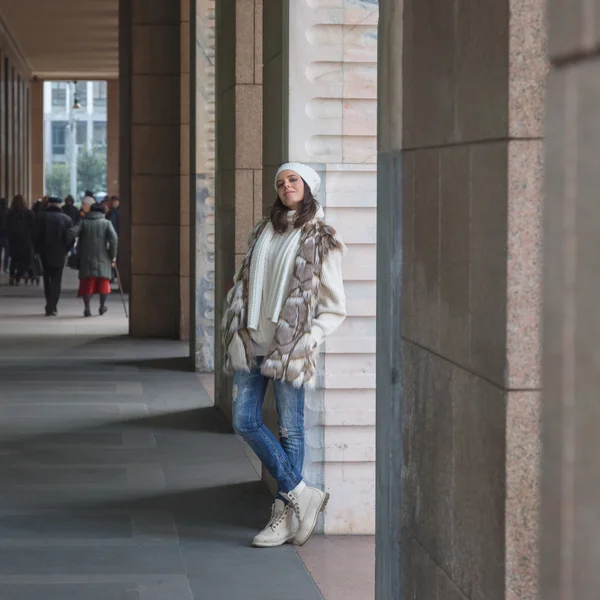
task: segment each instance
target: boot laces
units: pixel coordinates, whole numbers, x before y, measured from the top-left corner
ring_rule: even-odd
[[[274,515],[273,519],[271,521],[270,526],[272,530],[275,530],[285,519],[287,515],[288,507],[286,507],[283,512],[278,514],[279,515]]]
[[[275,509],[275,505],[273,505],[271,509],[271,514],[267,527],[270,527],[276,519],[278,515],[277,514]]]
[[[289,501],[295,512],[297,518],[300,522],[300,507],[298,501],[298,500],[295,496],[291,495],[288,496]]]

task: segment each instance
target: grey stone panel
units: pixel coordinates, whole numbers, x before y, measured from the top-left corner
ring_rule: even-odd
[[[153,574],[157,573],[174,574],[181,574],[185,572],[178,546],[154,545],[138,545],[133,547],[113,546],[91,547],[52,547],[0,548],[0,574],[27,574],[34,573],[40,575],[65,574],[87,575],[102,574]]]
[[[104,584],[74,583],[72,584],[0,584],[0,593],[3,600],[141,600],[136,584]]]
[[[15,515],[0,515],[0,539],[4,541],[8,539],[31,540],[53,538],[76,539],[88,539],[99,540],[109,538],[116,538],[133,539],[133,530],[131,518],[125,515],[120,516],[91,513],[84,514],[57,514],[51,513]]]

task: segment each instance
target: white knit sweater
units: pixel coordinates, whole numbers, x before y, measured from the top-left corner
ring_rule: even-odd
[[[250,268],[248,323],[256,356],[265,356],[268,352],[275,336],[280,310],[287,296],[294,263],[299,249],[301,230],[293,227],[294,212],[289,212],[288,217],[288,230],[283,234],[264,231],[256,245]],[[346,317],[346,300],[344,291],[342,269],[342,252],[337,250],[329,253],[322,266],[320,292],[311,332],[316,344],[320,343],[340,326]],[[324,214],[320,211],[319,218]]]

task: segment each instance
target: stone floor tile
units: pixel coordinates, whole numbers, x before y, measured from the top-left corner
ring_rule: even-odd
[[[66,272],[66,286],[56,319],[44,318],[42,289],[8,288],[0,275],[0,552],[0,600],[141,600],[256,599],[318,600],[322,597],[292,545],[269,552],[252,549],[250,540],[268,519],[271,497],[224,416],[212,406],[214,401],[203,385],[211,382],[188,370],[187,343],[163,340],[133,340],[127,337],[128,324],[116,299],[111,297],[107,318],[82,319],[80,302],[75,299],[73,273]]]
[[[375,594],[374,572],[375,568],[375,541],[373,536],[323,536],[314,538],[306,545],[297,549],[308,570],[326,600],[374,600]]]

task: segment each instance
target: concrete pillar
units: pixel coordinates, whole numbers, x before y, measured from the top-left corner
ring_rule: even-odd
[[[109,194],[119,194],[119,80],[109,80],[107,83],[107,190]],[[88,127],[88,136],[93,133],[93,122],[89,122]],[[93,98],[90,94],[89,98]]]
[[[122,165],[129,173],[121,171],[120,183],[122,194],[129,202],[131,241],[131,307],[130,330],[134,337],[162,337],[179,339],[181,331],[180,228],[180,181],[181,119],[180,115],[181,13],[180,2],[165,3],[159,0],[143,3],[121,0],[122,8],[120,27],[123,34],[121,72],[121,143]]]
[[[546,71],[544,1],[477,3],[460,0],[454,4],[436,0],[382,1],[380,84],[379,293],[378,387],[379,499],[378,598],[446,598],[535,600],[538,596],[538,488],[539,452],[542,165],[542,115]],[[394,511],[403,506],[402,531]],[[395,564],[403,568],[403,590]]]
[[[31,163],[31,187],[30,196],[32,203],[42,197],[44,192],[44,172],[45,168],[44,161],[44,100],[43,96],[44,84],[42,80],[35,80],[31,84],[30,119],[31,128],[30,133],[31,151],[30,149]]]
[[[597,50],[600,34],[598,21],[590,18],[591,5],[580,0],[566,6],[555,0],[548,1],[549,53],[553,66],[549,77],[546,110],[545,244],[544,261],[544,360],[542,492],[542,541],[541,596],[544,600],[591,600],[597,598],[600,587],[600,553],[597,546],[600,533],[600,454],[598,445],[600,370],[600,315],[597,304],[600,287],[600,204],[598,198],[600,179],[596,158],[600,146],[599,89],[600,61]]]
[[[218,4],[217,19],[218,41],[217,58],[218,81],[217,98],[217,122],[219,141],[217,159],[217,196],[216,215],[217,237],[215,306],[217,323],[221,322],[225,297],[232,284],[233,275],[246,250],[247,241],[254,224],[263,215],[262,175],[262,0],[228,0]],[[230,387],[220,368],[223,349],[218,335],[216,341],[216,399],[225,413],[231,414],[231,400]]]
[[[338,230],[348,246],[344,269],[349,318],[326,342],[321,352],[319,390],[308,394],[306,419],[308,444],[305,471],[306,478],[327,488],[333,496],[320,529],[328,534],[372,533],[374,529],[375,479],[375,314],[376,218],[376,79],[378,5],[374,2],[323,3],[310,0],[264,0],[263,24],[264,74],[263,85],[264,159],[263,182],[265,209],[275,201],[273,178],[279,163],[290,160],[311,164],[321,175],[322,184],[318,199],[324,207],[327,221]],[[271,402],[266,409],[273,414],[274,409]]]

